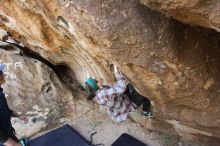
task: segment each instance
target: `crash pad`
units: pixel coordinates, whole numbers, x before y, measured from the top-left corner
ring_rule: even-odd
[[[125,133],[121,135],[111,146],[149,146],[147,145],[133,137]]]
[[[80,135],[72,128],[68,125],[64,125],[64,126],[57,129],[53,130],[48,133],[47,133],[28,142],[29,146],[89,146],[84,138]]]

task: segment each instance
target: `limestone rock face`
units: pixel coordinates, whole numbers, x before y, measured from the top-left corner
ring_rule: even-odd
[[[108,65],[112,63],[117,64],[122,71],[134,85],[141,94],[149,98],[152,102],[155,119],[142,121],[136,116],[134,120],[151,129],[177,134],[187,141],[207,145],[219,145],[220,140],[220,79],[219,75],[220,71],[220,34],[212,30],[199,27],[192,27],[181,23],[162,14],[153,11],[137,1],[133,0],[92,0],[76,0],[68,1],[62,0],[28,1],[20,0],[10,1],[2,0],[0,7],[0,24],[1,28],[8,31],[15,39],[39,54],[53,64],[66,64],[73,72],[73,77],[82,85],[86,78],[90,76],[96,77],[102,77],[106,83],[110,83],[114,80]],[[211,19],[208,27],[207,21],[196,21],[189,19],[184,19],[184,22],[217,29],[220,22],[216,17],[215,21],[216,25],[211,25]],[[214,6],[218,2],[212,1],[209,4]],[[211,15],[214,8],[206,12]],[[174,9],[174,12],[179,13],[179,11]],[[151,2],[145,1],[147,5]],[[188,15],[184,10],[182,13]],[[185,4],[186,0],[180,4]],[[39,84],[43,84],[40,79]]]
[[[219,32],[220,30],[220,1],[218,0],[206,1],[208,0],[140,0],[140,2],[144,4],[150,8],[154,10],[159,11],[180,21],[184,23],[190,24],[193,25],[198,25],[203,27],[210,28],[214,29]]]

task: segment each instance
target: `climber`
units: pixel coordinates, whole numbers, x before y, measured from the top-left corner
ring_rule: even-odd
[[[97,81],[94,79],[90,77],[85,83],[86,85],[86,89],[88,89],[89,93],[88,99],[92,99],[94,96],[97,103],[107,108],[107,112],[111,118],[111,119],[116,121],[118,122],[122,122],[126,120],[127,118],[128,113],[134,111],[134,109],[129,98],[126,94],[124,94],[128,88],[128,86],[130,90],[132,86],[128,83],[128,81],[125,77],[118,69],[115,65],[114,67],[116,82],[112,87],[111,85],[111,87],[103,85],[103,81],[104,80],[100,79]],[[148,111],[146,111],[145,115],[148,116],[153,115]],[[133,89],[129,95],[135,95],[135,93]],[[140,105],[139,102],[136,106]]]
[[[5,76],[3,72],[3,70],[5,66],[4,64],[0,64],[0,143],[6,146],[22,146],[19,142],[18,138],[15,135],[15,131],[13,127],[12,128],[11,120],[10,122],[11,117],[16,117],[23,121],[27,123],[28,121],[28,117],[20,114],[18,114],[10,109],[9,108],[6,100],[5,95],[3,92],[3,90],[1,87],[1,86],[5,81]]]
[[[150,107],[151,109],[151,104],[149,99],[139,94],[137,90],[133,87],[131,83],[128,83],[126,91],[123,93],[128,96],[134,109],[137,109],[142,103],[142,110],[141,114],[142,116],[153,117],[153,112],[152,114]]]

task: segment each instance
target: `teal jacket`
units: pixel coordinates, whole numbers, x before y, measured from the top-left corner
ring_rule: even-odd
[[[9,108],[6,100],[5,95],[2,88],[0,88],[0,143],[4,143],[12,134],[13,136],[15,132],[13,126],[12,128],[11,119],[10,121],[11,117],[13,111]]]

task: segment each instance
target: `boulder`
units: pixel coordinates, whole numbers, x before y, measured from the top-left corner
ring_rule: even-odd
[[[140,0],[141,3],[145,5],[151,9],[155,10],[167,15],[168,17],[172,17],[182,22],[183,23],[189,24],[193,26],[201,26],[207,28],[213,29],[219,32],[220,30],[220,1],[216,0],[212,1],[200,0]]]
[[[0,27],[5,30],[17,40],[32,50],[36,52],[51,63],[56,64],[65,63],[73,72],[74,77],[82,86],[86,78],[90,76],[98,78],[102,77],[107,85],[113,82],[113,76],[109,67],[113,63],[117,65],[141,94],[149,98],[153,104],[152,109],[155,115],[155,119],[149,120],[142,120],[137,117],[132,118],[137,122],[153,130],[177,134],[183,139],[191,143],[201,143],[205,145],[219,145],[220,133],[220,101],[219,88],[220,80],[219,76],[220,70],[220,54],[219,50],[220,46],[220,34],[216,31],[200,27],[194,27],[178,22],[172,18],[168,18],[163,14],[153,11],[138,1],[132,0],[125,1],[121,0],[106,0],[102,1],[98,0],[87,0],[81,1],[77,0],[67,1],[63,0],[49,1],[26,1],[17,0],[13,1],[5,1],[0,7]],[[211,23],[207,25],[209,21],[199,16],[195,15],[192,17],[184,17],[184,23],[197,25],[212,28],[218,31],[217,26]],[[208,14],[213,15],[214,20],[218,23],[218,13],[214,14],[214,10],[219,7],[216,4],[215,9],[206,10]],[[205,2],[200,4],[206,6],[210,5],[214,6],[217,2],[213,1],[206,4]],[[158,1],[157,8],[160,8],[160,2],[166,8],[166,2]],[[191,13],[187,8],[186,11],[180,11],[187,16]],[[150,2],[146,0],[144,3],[149,6]],[[169,5],[172,6],[171,0],[169,0]],[[179,4],[184,4],[188,1],[184,1]],[[199,18],[195,20],[191,18]],[[38,81],[42,85],[41,80]],[[194,3],[188,6],[193,6]]]
[[[6,47],[1,47],[0,52],[0,62],[5,64],[6,66],[4,70],[6,80],[2,87],[3,87],[9,107],[13,110],[19,113],[27,115],[29,118],[29,122],[26,124],[20,120],[12,117],[12,123],[17,132],[19,137],[27,136],[31,136],[36,133],[49,126],[52,127],[59,124],[60,118],[67,117],[71,110],[71,104],[73,100],[71,92],[65,88],[65,87],[53,70],[38,60],[36,60],[26,56],[22,56],[20,50],[13,46],[9,45]]]

